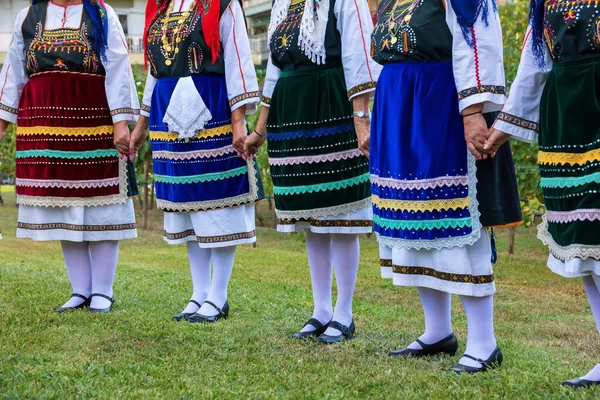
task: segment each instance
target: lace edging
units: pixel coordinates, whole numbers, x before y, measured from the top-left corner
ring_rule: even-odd
[[[372,195],[373,204],[380,209],[416,211],[430,211],[455,210],[467,208],[469,205],[469,197],[461,198],[425,200],[407,200],[383,199],[376,195]]]
[[[569,165],[573,166],[578,165],[583,165],[595,161],[600,160],[600,149],[596,149],[581,153],[553,152],[538,151],[538,164],[561,165]]]
[[[549,248],[551,254],[558,259],[563,262],[569,259],[575,258],[600,260],[600,245],[595,246],[575,244],[567,246],[561,246],[556,243],[548,230],[548,223],[545,215],[542,222],[538,227],[538,239]]]
[[[388,237],[377,234],[378,242],[383,246],[392,248],[422,250],[440,250],[444,248],[463,247],[467,245],[472,245],[480,239],[482,226],[480,220],[479,203],[477,199],[477,190],[476,161],[470,152],[467,151],[468,177],[469,199],[470,204],[469,209],[472,221],[472,232],[468,235],[460,237],[456,237],[431,240],[407,240]]]
[[[153,151],[153,158],[155,159],[185,160],[190,160],[199,158],[201,159],[219,157],[231,153],[235,153],[235,150],[232,145],[228,145],[217,149],[207,150],[200,150],[184,152],[175,152],[160,150],[162,151]]]
[[[337,206],[313,209],[305,210],[295,210],[291,211],[285,210],[275,210],[277,219],[303,219],[327,217],[354,212],[367,207],[371,207],[371,198],[369,197],[362,200]]]
[[[468,183],[468,176],[461,176],[443,177],[419,180],[399,180],[391,178],[380,177],[376,175],[371,175],[371,183],[378,186],[402,190],[414,190],[435,189],[439,187],[449,186],[457,186],[461,185],[466,186]]]
[[[110,135],[114,134],[114,128],[111,124],[106,126],[90,127],[78,127],[74,128],[60,127],[34,126],[35,127],[17,127],[17,136],[22,135],[43,135],[66,136],[87,136]]]
[[[367,173],[351,178],[338,181],[311,185],[297,186],[288,187],[282,186],[274,186],[273,189],[274,194],[279,195],[295,195],[307,193],[311,193],[345,189],[345,188],[363,183],[367,183],[369,180],[369,173]]]
[[[229,124],[214,128],[208,129],[203,130],[198,132],[194,137],[187,139],[203,139],[215,136],[220,136],[227,135],[232,133],[232,125]],[[150,139],[157,141],[183,141],[176,132],[154,131],[150,130]]]
[[[112,178],[100,180],[69,181],[67,180],[42,180],[30,179],[16,178],[16,186],[29,187],[39,187],[48,188],[55,187],[67,189],[79,189],[100,188],[118,185],[120,182],[120,177]]]
[[[250,191],[248,193],[224,199],[205,201],[178,203],[165,200],[157,199],[157,206],[159,209],[183,212],[203,211],[237,206],[254,202],[258,200],[258,179],[256,175],[256,168],[253,160],[248,160],[247,163],[249,186]]]
[[[269,158],[269,164],[272,166],[292,165],[303,164],[308,164],[328,162],[346,160],[361,156],[363,154],[357,149],[351,149],[351,150],[311,156],[301,156],[295,157]]]
[[[563,212],[559,211],[553,211],[547,210],[546,215],[548,222],[555,223],[568,223],[578,221],[596,221],[600,220],[600,209],[575,209],[577,210]]]
[[[281,133],[268,133],[268,141],[280,141],[296,139],[301,137],[306,138],[315,138],[319,137],[332,135],[345,133],[354,131],[354,124],[345,124],[328,127],[324,127],[316,129],[309,130],[293,131]]]
[[[92,207],[126,203],[128,198],[127,193],[127,163],[119,158],[119,194],[105,196],[101,196],[85,198],[73,198],[51,197],[17,195],[17,204],[28,206],[41,207]]]
[[[118,157],[119,153],[116,149],[98,149],[100,150],[78,151],[70,151],[48,150],[27,150],[17,151],[15,156],[18,160],[20,158],[39,157],[57,158],[74,159],[104,158],[107,157]]]
[[[581,186],[592,183],[600,183],[600,172],[596,172],[591,174],[577,177],[541,177],[541,181],[540,186],[543,188],[570,188],[574,187]]]
[[[155,174],[155,182],[170,184],[184,184],[197,183],[210,182],[227,179],[248,173],[248,166],[243,166],[230,170],[221,172],[201,174],[202,175],[182,176],[171,176]]]

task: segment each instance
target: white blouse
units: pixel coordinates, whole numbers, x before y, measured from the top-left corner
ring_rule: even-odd
[[[334,7],[334,14],[337,20],[337,29],[340,33],[342,44],[342,61],[349,100],[357,96],[374,91],[382,67],[371,58],[370,51],[371,36],[373,29],[373,24],[367,0],[336,0]],[[273,64],[269,55],[263,93],[262,104],[268,107],[276,84],[280,75],[280,69]]]
[[[113,9],[107,5],[108,33],[106,55],[106,60],[102,60],[106,73],[105,85],[108,104],[111,111],[113,123],[124,121],[134,124],[139,113],[139,103],[123,31],[117,16]],[[24,41],[21,27],[28,13],[29,7],[18,12],[14,27],[14,33],[0,77],[1,88],[0,95],[0,118],[16,124],[19,99],[24,86],[27,81]],[[78,28],[82,18],[83,4],[76,4],[65,7],[57,5],[50,1],[48,5],[45,29],[70,28]]]
[[[539,68],[533,54],[532,28],[530,26],[525,37],[519,66],[516,78],[511,87],[508,100],[493,127],[518,139],[531,143],[536,142],[539,129],[540,107],[542,93],[553,63],[548,48],[544,44],[544,66]]]
[[[501,110],[506,100],[506,89],[503,59],[502,31],[498,13],[494,11],[495,7],[492,0],[487,0],[489,13],[487,26],[481,15],[475,23],[472,29],[473,47],[469,46],[464,37],[452,5],[452,1],[446,1],[446,22],[453,37],[452,61],[454,78],[459,97],[459,110],[461,111],[474,104],[484,103],[483,112],[493,112]]]
[[[260,95],[256,73],[253,63],[249,39],[247,34],[244,14],[239,0],[233,0],[220,19],[220,36],[224,54],[225,76],[229,103],[232,111],[246,104],[246,114],[255,113],[260,99]],[[141,114],[148,117],[150,110],[152,95],[157,79],[148,71],[142,104]],[[196,4],[194,0],[174,0],[174,10],[189,10],[192,4]]]

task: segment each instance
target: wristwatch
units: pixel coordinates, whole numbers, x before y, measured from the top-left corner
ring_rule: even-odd
[[[370,120],[370,114],[369,112],[361,111],[355,111],[354,113],[353,111],[353,116],[358,118],[362,118]]]

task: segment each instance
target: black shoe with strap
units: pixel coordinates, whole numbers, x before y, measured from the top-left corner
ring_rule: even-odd
[[[222,308],[220,308],[213,303],[209,301],[205,301],[205,304],[209,304],[218,311],[218,314],[213,316],[207,316],[197,313],[194,314],[186,318],[187,321],[191,323],[213,323],[218,321],[222,319],[227,319],[229,312],[229,305],[227,300]]]
[[[181,312],[183,313],[176,314],[172,319],[176,321],[180,321],[183,319],[185,319],[194,314],[195,313],[187,313]],[[192,299],[188,302],[188,304],[191,303],[195,304],[198,308],[199,309],[201,308],[201,304],[198,302]]]
[[[563,386],[574,388],[576,389],[581,388],[585,388],[592,387],[598,385],[600,385],[600,381],[591,381],[580,378],[574,378],[576,379],[567,380],[563,382],[562,383]]]
[[[78,305],[73,307],[59,307],[55,309],[55,312],[60,313],[84,308],[89,306],[90,304],[91,297],[89,298],[77,293],[72,293],[70,298],[77,297],[83,299],[84,301]]]
[[[315,318],[310,318],[304,326],[310,325],[314,327],[315,329],[311,331],[306,331],[302,332],[302,331],[292,334],[290,337],[294,339],[305,339],[311,337],[317,337],[321,335],[325,332],[327,328],[327,324],[323,324]]]
[[[108,296],[103,294],[97,293],[95,293],[90,296],[90,302],[93,297],[101,297],[106,299],[110,301],[110,303],[109,307],[102,309],[94,308],[90,307],[88,312],[97,313],[106,313],[110,312],[114,303],[114,298]]]
[[[355,331],[355,324],[353,320],[349,327],[342,324],[336,321],[331,321],[325,328],[333,328],[338,330],[342,333],[337,336],[332,336],[324,334],[317,337],[318,341],[325,344],[332,344],[342,342],[342,341],[352,339],[354,335]]]
[[[503,359],[502,351],[501,353],[499,346],[495,349],[487,360],[483,360],[466,354],[462,355],[482,365],[478,367],[467,366],[460,363],[454,367],[450,368],[450,370],[458,374],[462,374],[464,373],[471,374],[483,372],[499,367],[502,363]]]
[[[424,357],[439,354],[446,354],[454,356],[458,348],[458,342],[454,333],[437,342],[432,344],[427,344],[418,339],[416,341],[423,349],[416,349],[406,348],[388,353],[389,356],[406,357]]]

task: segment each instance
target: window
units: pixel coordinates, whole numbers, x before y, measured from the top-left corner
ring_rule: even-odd
[[[119,14],[118,17],[120,23],[123,29],[125,35],[128,35],[128,26],[127,22],[128,20],[127,15]]]

